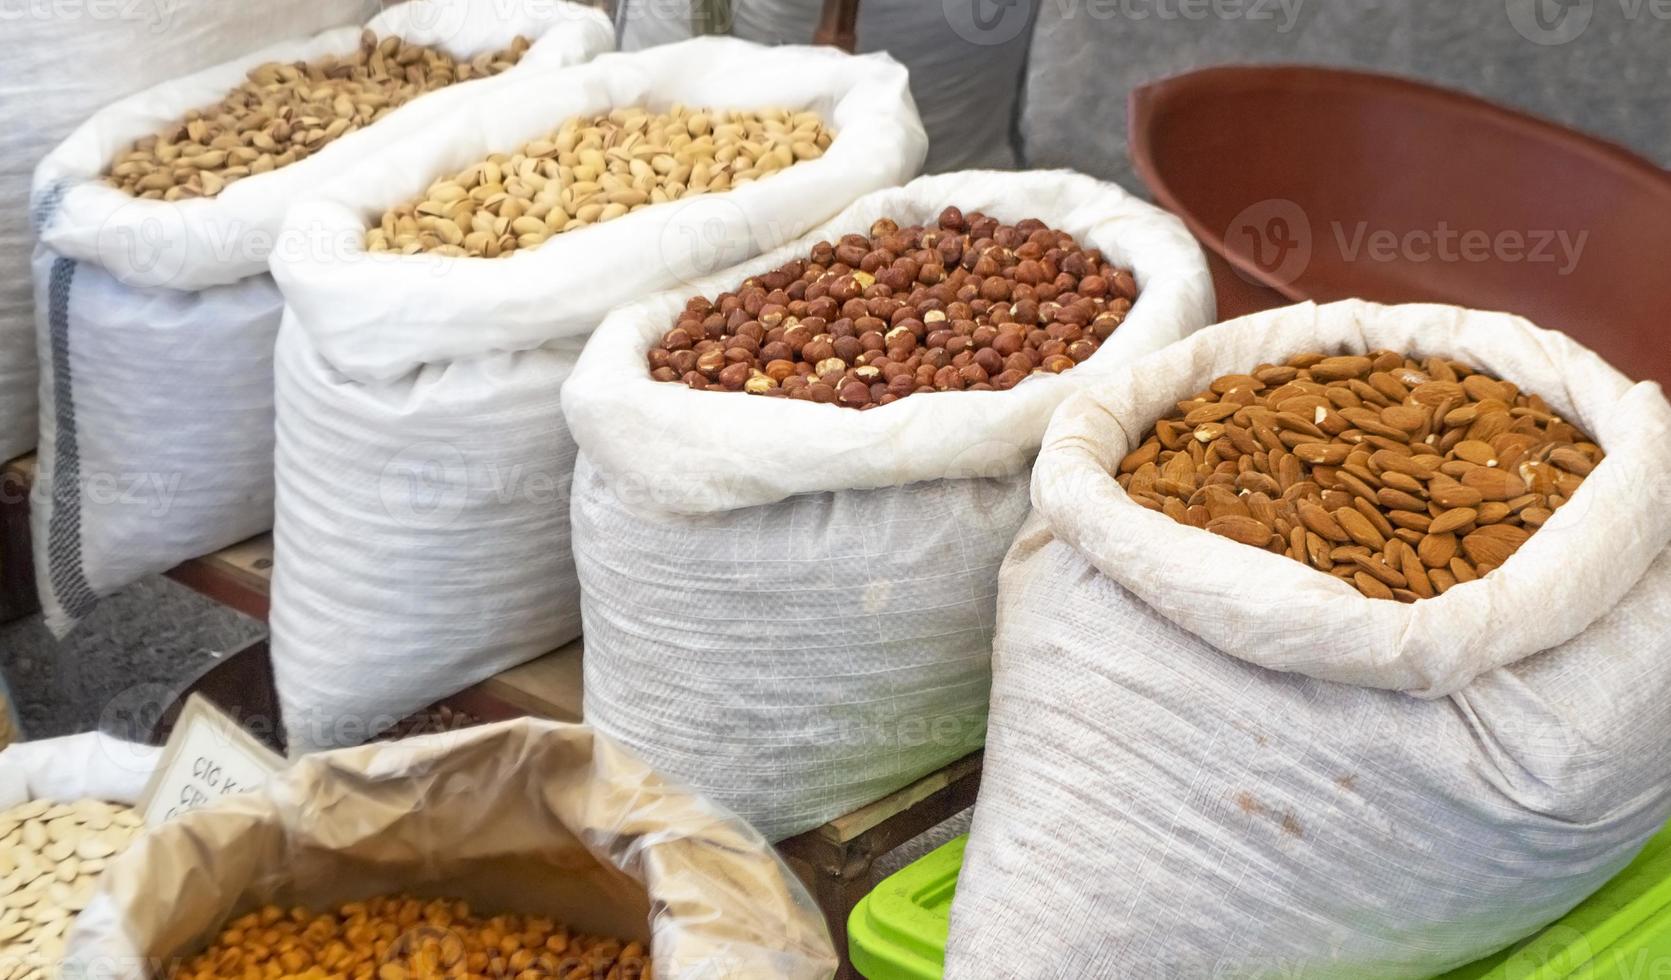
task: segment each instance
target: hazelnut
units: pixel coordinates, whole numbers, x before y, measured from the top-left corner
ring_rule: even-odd
[[[719,373],[719,382],[722,387],[734,391],[742,390],[750,375],[749,365],[742,363],[735,363],[727,366]]]
[[[825,360],[834,356],[833,340],[829,335],[825,334],[815,337],[806,343],[800,352],[803,360],[815,363]]]
[[[939,390],[1006,390],[1039,369],[1060,372],[1090,357],[1121,323],[1136,293],[1132,273],[1109,264],[1098,250],[1081,248],[1072,237],[1031,218],[1009,225],[976,211],[965,215],[953,207],[944,210],[939,227],[901,227],[889,218],[878,219],[868,232],[814,245],[806,256],[745,280],[734,292],[689,299],[645,361],[653,379],[767,395],[869,408],[915,394]]]
[[[705,375],[711,377],[717,376],[721,370],[726,367],[726,358],[723,350],[717,349],[711,349],[704,352],[698,357],[696,369]]]

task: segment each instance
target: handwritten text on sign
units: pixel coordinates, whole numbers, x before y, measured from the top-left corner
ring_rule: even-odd
[[[180,814],[209,804],[220,798],[260,788],[271,775],[288,765],[284,759],[264,746],[208,702],[194,695],[188,702],[166,746],[161,764],[140,803],[147,825],[154,826]]]

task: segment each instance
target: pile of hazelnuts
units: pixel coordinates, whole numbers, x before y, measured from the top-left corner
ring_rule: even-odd
[[[922,392],[1008,390],[1037,372],[1061,373],[1088,359],[1122,323],[1138,294],[1132,272],[1110,265],[1099,250],[1083,248],[1069,235],[1030,218],[1009,226],[987,215],[946,207],[933,227],[901,226],[886,218],[874,222],[867,235],[851,234],[815,245],[808,256],[747,280],[736,290],[714,298],[692,297],[670,330],[647,352],[651,376],[659,381],[867,409]]]

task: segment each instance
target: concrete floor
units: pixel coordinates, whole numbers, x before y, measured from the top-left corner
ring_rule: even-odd
[[[44,738],[97,728],[131,739],[143,735],[155,718],[158,705],[169,703],[175,690],[213,663],[218,654],[237,649],[266,632],[262,623],[232,612],[167,579],[152,577],[105,601],[64,640],[55,640],[37,615],[0,627],[0,674],[9,682],[20,725],[27,738]]]

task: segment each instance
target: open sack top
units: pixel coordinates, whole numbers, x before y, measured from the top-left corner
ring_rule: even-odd
[[[161,748],[124,741],[98,731],[50,739],[15,743],[0,751],[0,811],[37,799],[68,803],[87,798],[128,805],[138,802],[160,759]]]
[[[972,171],[927,177],[864,197],[820,228],[758,259],[613,312],[591,338],[563,392],[563,408],[581,451],[619,487],[641,486],[647,504],[673,512],[702,513],[771,503],[799,493],[883,487],[944,478],[1003,477],[1022,471],[1032,460],[1052,410],[1074,390],[1109,379],[1127,363],[1195,331],[1213,319],[1214,299],[1201,250],[1177,219],[1109,184],[1076,173]],[[690,388],[650,378],[646,353],[672,326],[688,297],[737,289],[744,279],[805,256],[815,243],[865,231],[882,216],[903,224],[931,224],[948,204],[1013,222],[1033,216],[1104,252],[1115,265],[1132,268],[1140,293],[1126,319],[1089,359],[1061,375],[1035,374],[1008,391],[925,392],[865,411],[811,402]]]
[[[1671,540],[1671,511],[1663,499],[1671,477],[1671,409],[1657,383],[1634,384],[1578,342],[1510,315],[1428,304],[1385,306],[1351,300],[1321,306],[1305,303],[1221,323],[1119,372],[1118,376],[1065,402],[1052,421],[1032,477],[1033,501],[1056,535],[1082,553],[1095,567],[1172,621],[1229,654],[1271,669],[1431,698],[1453,694],[1479,675],[1570,640],[1619,602]],[[1364,353],[1377,348],[1460,360],[1542,396],[1555,412],[1592,436],[1607,454],[1574,496],[1503,565],[1482,578],[1413,604],[1366,598],[1349,584],[1299,563],[1180,523],[1136,504],[1114,480],[1118,465],[1162,416],[1217,377],[1307,352]]]
[[[667,785],[648,767],[585,727],[524,719],[457,732],[308,756],[272,778],[264,788],[186,813],[156,828],[109,864],[70,937],[65,975],[143,980],[147,962],[196,952],[227,919],[268,903],[325,910],[341,903],[394,893],[465,899],[478,911],[548,915],[578,930],[650,942],[657,977],[772,977],[787,980],[827,980],[837,965],[824,922],[802,887],[762,837],[733,815],[683,790]]]
[[[852,56],[830,48],[762,46],[726,38],[702,38],[631,54],[613,54],[561,72],[520,73],[463,112],[411,138],[292,209],[284,233],[308,239],[308,247],[275,251],[272,269],[297,320],[317,350],[334,368],[354,378],[386,381],[426,364],[497,352],[525,350],[591,331],[611,308],[744,259],[805,231],[867,192],[907,180],[919,170],[928,144],[909,93],[906,69],[885,55]],[[566,120],[633,106],[663,111],[675,104],[724,110],[777,107],[818,112],[836,135],[825,155],[729,190],[646,207],[618,218],[554,236],[538,247],[494,259],[366,252],[363,237],[386,209],[421,195],[432,182],[555,131]]]
[[[226,63],[158,85],[114,103],[92,116],[41,162],[33,178],[31,214],[41,241],[59,255],[99,265],[128,285],[196,290],[231,283],[265,271],[286,208],[297,198],[344,169],[380,155],[400,136],[432,127],[466,110],[481,84],[491,84],[523,70],[577,64],[613,48],[613,27],[602,12],[565,0],[497,0],[486,8],[467,0],[409,0],[374,17],[363,29],[439,48],[460,59],[507,46],[519,34],[534,42],[519,64],[504,75],[458,83],[417,98],[370,125],[340,137],[303,161],[232,183],[214,197],[171,202],[137,198],[103,181],[104,170],[131,144],[180,119],[185,112],[217,103],[261,63],[309,61],[356,50],[362,33],[360,26],[334,29],[309,38],[279,43]]]

